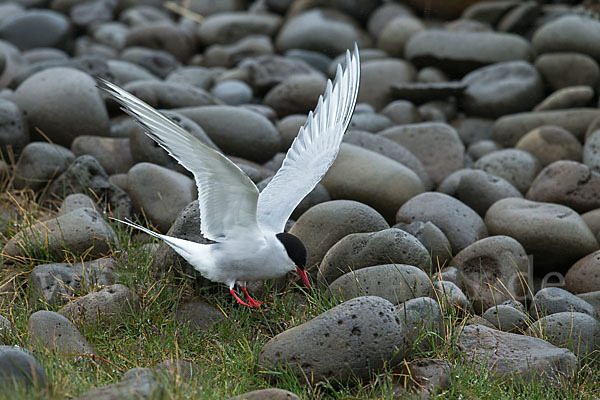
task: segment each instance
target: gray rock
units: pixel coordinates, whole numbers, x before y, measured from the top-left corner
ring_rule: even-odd
[[[489,308],[510,299],[523,300],[526,293],[526,281],[524,275],[529,272],[527,254],[519,242],[508,236],[492,236],[478,241],[465,248],[456,255],[449,265],[455,266],[461,273],[464,286],[476,312],[482,313]]]
[[[323,76],[316,74],[308,74],[304,75],[293,75],[270,89],[266,94],[264,98],[263,103],[273,108],[281,118],[291,114],[304,114],[314,109],[320,95],[325,92],[326,84],[326,80]]]
[[[591,122],[600,115],[600,110],[591,108],[577,108],[573,109],[532,112],[525,112],[504,116],[496,120],[494,124],[492,139],[504,146],[515,146],[518,141],[526,134],[534,129],[544,125],[553,125],[561,127],[572,133],[577,139],[581,140]]]
[[[595,131],[586,138],[583,149],[583,153],[582,157],[585,164],[591,168],[594,172],[600,172],[600,131]]]
[[[339,54],[353,47],[356,42],[360,48],[368,48],[370,44],[370,39],[362,29],[350,18],[335,9],[312,9],[296,15],[286,21],[277,34],[276,47],[281,51],[292,49],[302,49],[318,51],[328,54]]]
[[[349,125],[349,129],[356,130],[360,130],[370,132],[377,132],[390,127],[394,125],[391,120],[387,117],[381,114],[369,113],[361,113],[357,114],[355,113],[352,117]]]
[[[197,197],[197,191],[194,181],[186,176],[175,171],[150,163],[139,163],[128,171],[128,187],[132,202],[135,207],[144,211],[149,220],[162,232],[168,231],[177,216],[183,208]]]
[[[594,292],[582,293],[577,295],[577,296],[593,306],[598,314],[600,315],[600,291],[592,291]]]
[[[284,57],[277,55],[262,55],[262,56],[246,58],[237,66],[237,73],[246,79],[242,79],[251,85],[255,93],[266,93],[269,89],[293,75],[298,74],[304,74],[319,73],[307,64],[307,63],[299,59]],[[233,77],[222,74],[221,78],[231,79]],[[237,76],[233,79],[240,79]]]
[[[329,289],[332,295],[347,300],[361,296],[377,296],[385,299],[396,305],[417,297],[428,296],[431,292],[431,282],[425,272],[419,268],[413,266],[402,264],[386,264],[366,267],[343,274],[329,285]]]
[[[13,154],[20,154],[23,148],[29,141],[29,130],[25,119],[17,105],[9,100],[0,98],[0,152],[5,160],[9,154],[8,149],[10,148]]]
[[[139,80],[158,80],[159,78],[146,69],[136,64],[129,62],[112,59],[107,61],[111,75],[115,77],[115,81],[120,82],[122,85],[131,82]]]
[[[203,244],[213,243],[203,237],[200,230],[201,222],[200,212],[198,200],[194,200],[181,211],[166,235]],[[190,276],[202,280],[201,275],[184,259],[165,243],[161,241],[153,255],[152,261],[153,271],[159,275],[173,269],[180,272],[184,275]]]
[[[434,343],[440,343],[442,337],[444,337],[444,318],[439,303],[430,297],[420,297],[408,300],[398,306],[397,315],[407,328],[407,338],[410,347],[425,351],[431,350]]]
[[[464,167],[464,146],[456,132],[451,126],[441,123],[423,123],[409,125],[392,127],[383,131],[379,134],[394,141],[408,149],[411,152],[422,162],[429,176],[434,184],[438,184],[447,176],[451,173]]]
[[[131,210],[131,205],[129,197],[124,191],[110,182],[108,175],[100,164],[93,156],[87,155],[83,155],[76,158],[66,171],[53,181],[48,189],[48,193],[56,198],[63,199],[69,195],[75,193],[84,193],[94,198],[98,199],[99,204],[110,204],[113,213],[119,216],[125,217],[129,217]]]
[[[100,164],[108,174],[126,173],[133,164],[128,138],[112,138],[82,135],[75,138],[71,145],[71,149],[76,157],[86,154],[93,156]]]
[[[136,46],[162,50],[175,56],[179,61],[184,62],[195,52],[195,39],[192,34],[181,27],[171,23],[159,22],[153,22],[133,27],[128,30],[125,39],[125,47]]]
[[[412,15],[412,10],[406,5],[399,3],[392,3],[384,2],[372,12],[367,23],[367,27],[370,34],[375,37],[378,36],[381,31],[385,26],[388,23],[393,19],[399,16],[408,15],[408,16]]]
[[[82,263],[70,264],[66,263],[46,264],[42,264],[35,267],[31,272],[29,278],[29,284],[33,294],[37,296],[43,301],[53,305],[63,304],[67,302],[69,298],[77,293],[90,291],[97,286],[112,285],[115,281],[114,271],[113,268],[115,260],[111,258],[105,258]]]
[[[8,342],[9,336],[12,332],[14,328],[13,327],[12,323],[6,318],[4,316],[0,315],[0,345],[2,345]]]
[[[583,214],[581,216],[584,221],[588,226],[594,235],[597,236],[600,231],[600,209],[596,209]]]
[[[527,152],[521,150],[511,149],[504,149],[486,155],[482,157],[473,164],[474,169],[479,169],[504,179],[517,188],[520,192],[525,193],[528,189],[541,168],[537,159]]]
[[[278,120],[276,127],[281,136],[281,151],[287,151],[297,136],[299,132],[300,127],[304,125],[307,119],[307,115],[289,115]]]
[[[572,263],[584,256],[597,250],[599,246],[594,236],[580,216],[570,208],[555,204],[533,202],[525,199],[513,198],[501,199],[490,207],[485,217],[485,223],[491,235],[504,235],[513,237],[524,247],[527,253],[533,255],[533,261],[536,274],[542,274],[550,272],[565,272]]]
[[[37,9],[39,10],[29,10],[6,19],[0,23],[0,39],[12,43],[20,49],[25,50],[42,47],[47,47],[68,48],[68,43],[72,36],[72,31],[70,27],[69,20],[62,14],[49,10]]]
[[[541,126],[527,133],[516,143],[515,148],[520,150],[527,151],[540,161],[541,168],[559,160],[567,160],[580,161],[582,157],[582,147],[578,139],[572,134],[563,128],[556,126]]]
[[[114,284],[103,288],[100,291],[91,293],[68,303],[58,312],[63,316],[74,322],[77,326],[88,325],[114,326],[121,320],[128,311],[138,309],[140,305],[140,300],[138,295],[132,290],[121,284]]]
[[[417,18],[408,16],[401,15],[394,18],[384,25],[377,35],[377,47],[383,50],[392,57],[402,58],[404,55],[405,46],[408,40],[416,33],[421,31],[426,28],[423,23]]]
[[[58,176],[66,170],[75,158],[74,154],[69,150],[59,145],[43,142],[34,142],[25,146],[15,166],[13,173],[14,176],[13,185],[16,189],[30,188],[34,190],[38,190],[45,186],[50,180]]]
[[[146,80],[136,80],[136,81],[125,84],[123,88],[155,108],[164,108],[169,109],[174,108],[204,106],[219,104],[221,102],[204,89],[180,83],[166,81]],[[169,113],[166,114],[170,117]]]
[[[70,11],[70,15],[73,23],[81,27],[106,21],[110,21],[114,18],[114,13],[117,3],[110,0],[96,0],[98,1],[87,2],[80,4],[75,4]]]
[[[501,146],[497,143],[493,141],[489,140],[481,140],[474,143],[469,146],[467,150],[467,155],[471,157],[475,161],[487,154],[500,150]]]
[[[83,336],[71,322],[61,315],[55,312],[42,310],[34,313],[30,316],[27,327],[29,338],[29,345],[42,348],[48,351],[66,355],[92,355],[94,352],[91,346]]]
[[[600,345],[600,323],[590,315],[578,312],[561,312],[546,316],[535,322],[527,331],[527,335],[538,335],[541,331],[543,336],[549,342],[558,347],[566,348],[570,350],[577,356],[583,358],[595,353]]]
[[[465,76],[462,80],[467,86],[461,100],[463,109],[470,115],[475,115],[489,118],[493,118],[522,111],[529,111],[544,98],[544,86],[540,75],[532,65],[523,61],[512,61],[510,62],[498,63],[478,69]]]
[[[441,266],[438,266],[438,272],[435,273],[432,280],[435,281],[445,281],[452,282],[462,290],[465,289],[463,281],[462,273],[456,268],[452,266],[448,266],[441,268]]]
[[[401,206],[396,215],[396,222],[410,223],[416,221],[431,222],[437,226],[446,236],[450,242],[454,251],[459,251],[478,240],[488,236],[487,230],[480,216],[470,208],[458,200],[442,193],[430,192],[426,192],[412,198]]]
[[[471,325],[464,327],[457,342],[459,354],[463,355],[483,371],[488,372],[499,378],[519,377],[528,382],[543,380],[550,382],[557,379],[561,376],[571,376],[578,368],[578,361],[576,356],[568,350],[559,348],[543,340],[518,334],[508,333],[488,328],[481,325]]]
[[[328,250],[341,239],[348,234],[362,232],[374,232],[389,228],[388,222],[375,210],[367,205],[352,200],[334,200],[319,204],[309,209],[298,219],[289,232],[299,238],[304,244],[307,250],[307,259],[306,266],[310,267],[321,262]]]
[[[179,380],[183,379],[188,380],[200,374],[200,367],[196,364],[190,361],[179,359],[167,359],[157,364],[153,369],[155,371],[160,374],[166,375],[167,377],[175,380],[179,379]]]
[[[111,247],[118,244],[118,237],[112,229],[95,210],[88,208],[80,208],[62,216],[32,225],[23,229],[11,238],[5,245],[2,251],[5,263],[16,257],[26,256],[29,251],[46,251],[53,257],[63,259],[65,249],[76,256],[101,257],[111,252]]]
[[[326,55],[320,52],[301,49],[292,49],[285,52],[285,56],[290,58],[294,58],[302,60],[308,64],[315,69],[324,73],[327,74],[329,67],[331,63],[332,59]]]
[[[526,194],[526,198],[532,201],[554,203],[561,204],[571,208],[576,211],[581,213],[595,209],[600,207],[600,198],[597,193],[600,193],[600,173],[592,171],[587,165],[572,161],[556,161],[543,169],[534,180]]]
[[[431,266],[434,270],[440,268],[448,261],[451,259],[453,254],[452,247],[446,236],[437,226],[430,222],[415,221],[411,223],[399,223],[394,225],[393,228],[397,228],[409,233],[418,239],[427,251],[431,260]]]
[[[251,102],[253,97],[253,92],[251,87],[244,82],[237,80],[226,80],[218,83],[211,89],[211,93],[216,97],[227,104],[232,105],[237,105]]]
[[[434,66],[453,74],[462,75],[482,66],[495,63],[517,60],[527,61],[531,59],[532,53],[530,44],[520,36],[505,33],[485,32],[457,32],[438,30],[425,30],[413,35],[406,45],[405,57],[419,66],[423,65]]]
[[[409,101],[405,100],[394,100],[381,110],[381,114],[386,116],[397,125],[412,124],[422,122],[422,118],[417,108],[414,104]]]
[[[126,373],[121,381],[113,384],[97,387],[76,398],[76,400],[117,400],[126,399],[126,400],[159,398],[164,395],[164,390],[157,380],[151,370],[138,368],[134,373],[130,373],[131,370]]]
[[[25,114],[32,138],[39,138],[36,128],[40,129],[53,143],[69,147],[75,137],[82,135],[109,136],[109,122],[107,112],[94,80],[87,74],[72,68],[57,67],[44,70],[33,75],[23,82],[15,91],[12,99]]]
[[[300,397],[289,391],[281,389],[273,388],[266,389],[262,389],[256,390],[232,397],[228,400],[300,400]]]
[[[592,317],[597,318],[598,314],[593,306],[587,302],[564,289],[557,287],[547,287],[537,291],[529,308],[529,313],[534,319],[553,314],[565,312],[571,313],[575,312],[588,314]]]
[[[0,346],[0,384],[3,389],[3,394],[10,393],[8,389],[12,384],[18,385],[22,387],[45,387],[47,383],[47,379],[46,374],[43,368],[33,356],[29,353],[17,346]]]
[[[222,311],[211,305],[202,301],[193,301],[182,304],[178,308],[175,318],[182,323],[189,323],[192,329],[199,332],[207,330],[213,325],[224,320],[225,317]]]
[[[533,109],[536,111],[540,111],[555,110],[573,108],[588,106],[594,97],[594,88],[587,86],[574,86],[561,89],[558,90],[547,97]]]
[[[266,13],[228,12],[210,15],[206,18],[198,28],[198,36],[204,45],[233,43],[252,35],[261,35],[274,36],[279,29],[282,23],[282,17],[276,14]]]
[[[565,288],[570,292],[574,294],[600,291],[600,277],[597,272],[600,268],[600,251],[596,251],[582,258],[570,267],[565,277]]]
[[[363,61],[361,65],[361,74],[360,91],[358,97],[358,102],[364,102],[372,105],[375,110],[381,110],[394,99],[391,87],[395,84],[413,82],[416,76],[416,71],[413,65],[403,60],[392,58],[384,58],[367,61]]]
[[[415,237],[399,229],[391,228],[372,233],[355,233],[347,235],[330,248],[323,259],[319,269],[319,278],[331,283],[345,273],[358,270],[365,267],[391,263],[395,264],[405,264],[417,267],[425,271],[430,271],[430,259],[427,250]]]
[[[354,298],[329,310],[309,321],[279,334],[265,344],[259,357],[259,364],[270,369],[286,364],[301,379],[308,379],[314,382],[333,379],[344,382],[357,378],[368,378],[372,373],[381,369],[384,364],[393,366],[399,363],[407,352],[406,341],[406,329],[396,315],[397,310],[389,301],[373,296]],[[312,346],[295,346],[294,343],[312,343]]]
[[[600,48],[597,44],[600,40],[600,23],[594,19],[576,15],[567,15],[542,25],[535,33],[532,38],[532,44],[538,54],[557,52],[575,52],[585,54],[590,56],[596,60],[600,60]]]
[[[359,146],[378,153],[394,160],[402,164],[410,169],[417,174],[426,190],[431,190],[433,185],[422,162],[406,148],[390,139],[384,137],[380,135],[374,135],[370,133],[356,130],[348,130],[344,136],[343,142]]]
[[[207,90],[213,86],[214,80],[217,74],[217,71],[213,69],[197,66],[181,66],[169,74],[165,81],[197,87]]]
[[[77,209],[82,208],[91,208],[95,209],[98,213],[102,213],[102,210],[98,206],[95,201],[88,196],[84,194],[80,193],[73,193],[75,194],[68,195],[63,201],[59,210],[59,215],[64,215],[69,213]]]
[[[175,57],[171,54],[162,50],[132,46],[124,49],[120,54],[120,60],[131,62],[141,66],[153,74],[163,79],[171,72],[177,68],[179,63]],[[126,39],[128,31],[125,31],[125,38]]]
[[[226,154],[243,158],[261,163],[269,160],[280,149],[281,141],[279,134],[271,122],[263,116],[255,112],[240,107],[226,106],[204,106],[176,109],[179,113],[199,124],[219,148]],[[245,132],[241,136],[240,132]]]
[[[497,201],[504,198],[513,197],[523,197],[519,190],[510,183],[504,179],[486,172],[478,170],[467,170],[460,179],[456,192],[457,198],[470,207],[483,217],[489,208]]]
[[[432,297],[441,305],[441,308],[447,312],[461,314],[469,313],[471,309],[471,304],[468,298],[457,285],[450,281],[439,281],[439,280],[433,283],[433,293]],[[456,308],[456,312],[451,311]]]
[[[540,55],[535,62],[535,66],[553,90],[557,90],[574,86],[584,85],[591,87],[596,87],[600,74],[600,68],[595,60],[587,55],[576,52],[554,52]]]
[[[513,307],[507,305],[499,304],[488,308],[481,316],[492,324],[498,329],[507,332],[521,333],[528,327],[529,317],[523,312]]]
[[[412,197],[423,192],[424,188],[419,178],[413,171],[401,164],[391,159],[364,148],[346,143],[342,143],[339,153],[335,161],[321,181],[328,191],[332,199],[348,199],[358,201],[373,207],[389,221],[393,221],[395,214],[399,207]]]
[[[220,67],[231,68],[241,62],[246,58],[264,55],[272,55],[275,51],[274,46],[270,37],[265,35],[254,35],[241,39],[237,42],[226,45],[210,45],[204,52],[202,62],[203,65],[209,67]]]

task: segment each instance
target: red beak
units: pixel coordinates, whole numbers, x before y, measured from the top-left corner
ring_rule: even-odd
[[[298,273],[301,277],[307,289],[310,290],[311,286],[307,275],[306,271],[301,269],[297,267],[296,269]]]

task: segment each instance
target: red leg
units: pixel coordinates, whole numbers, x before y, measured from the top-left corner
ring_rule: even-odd
[[[249,304],[258,308],[263,304],[263,302],[256,300],[251,297],[247,291],[245,284],[243,287],[242,285],[242,289],[247,298]]]
[[[253,305],[248,304],[239,298],[237,294],[235,292],[233,288],[229,290],[231,291],[230,292],[237,301],[237,303],[238,303],[251,308],[252,306]]]

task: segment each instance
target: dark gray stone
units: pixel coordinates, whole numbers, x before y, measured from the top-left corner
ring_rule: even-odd
[[[9,388],[13,383],[22,386],[29,387],[33,386],[42,387],[46,386],[47,378],[44,369],[32,355],[17,346],[0,346],[0,384],[3,389],[3,394],[7,394]]]
[[[75,158],[74,154],[69,150],[59,145],[43,142],[33,142],[24,147],[13,172],[14,176],[13,185],[16,189],[30,188],[34,190],[38,190],[45,186],[50,180],[56,178],[66,170]]]
[[[432,349],[435,343],[439,344],[444,336],[444,318],[438,301],[429,297],[418,297],[406,301],[398,306],[397,317],[407,326],[407,337],[409,344],[413,349],[416,348],[422,351],[427,351]]]
[[[522,193],[526,192],[537,175],[541,168],[539,161],[529,153],[521,150],[511,149],[505,149],[490,153],[480,158],[473,164],[473,168],[479,169],[504,179],[515,187]]]
[[[181,304],[177,310],[175,318],[179,321],[185,323],[189,323],[192,329],[198,331],[204,331],[208,329],[213,325],[225,319],[225,317],[222,311],[211,305],[202,301],[193,301]]]
[[[587,314],[592,317],[598,318],[598,314],[593,306],[582,299],[564,289],[556,287],[547,287],[537,291],[529,308],[529,313],[535,320],[547,315],[565,312],[572,313],[574,312]]]
[[[486,172],[478,170],[467,170],[460,179],[456,192],[457,198],[474,210],[483,217],[489,208],[498,200],[509,197],[523,197],[520,191],[510,183],[504,179]]]
[[[522,333],[527,328],[529,321],[529,317],[523,312],[511,306],[500,304],[491,307],[484,312],[482,316],[484,318],[492,324],[498,329],[507,332]]]
[[[80,354],[93,356],[94,352],[91,346],[83,336],[71,322],[61,315],[57,313],[43,310],[33,313],[29,319],[27,328],[29,336],[29,342],[30,346],[41,347],[48,351],[66,355],[76,355]]]
[[[24,147],[29,141],[29,130],[26,121],[19,108],[16,104],[8,100],[0,98],[0,151],[4,159],[7,159],[9,153],[8,149],[11,149],[12,154],[20,154]]]

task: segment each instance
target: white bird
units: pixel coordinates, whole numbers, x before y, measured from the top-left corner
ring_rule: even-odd
[[[98,86],[123,106],[122,109],[132,117],[145,129],[145,133],[162,147],[184,167],[194,175],[197,186],[203,236],[215,242],[214,244],[201,244],[157,233],[129,221],[119,221],[141,230],[164,241],[194,267],[203,276],[212,281],[226,284],[237,302],[248,307],[258,307],[263,303],[254,299],[247,293],[246,282],[280,277],[295,268],[309,290],[310,284],[305,270],[306,250],[299,238],[284,231],[284,227],[293,210],[324,176],[336,158],[345,132],[355,109],[360,82],[360,63],[357,45],[351,55],[347,50],[345,68],[338,65],[334,83],[328,80],[324,96],[320,96],[315,111],[311,111],[288,151],[281,167],[261,193],[242,170],[222,154],[209,147],[169,119],[133,95],[106,80],[98,78]],[[239,298],[234,289],[235,284],[240,285],[247,298],[247,303]]]

